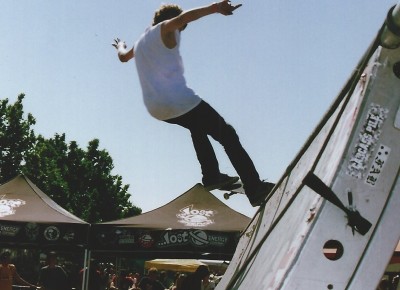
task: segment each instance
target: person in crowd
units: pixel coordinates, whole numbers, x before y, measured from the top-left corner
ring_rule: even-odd
[[[216,286],[213,277],[214,279],[214,275],[210,275],[210,274],[205,277],[204,278],[202,282],[202,290],[211,290],[215,289]]]
[[[187,276],[183,282],[182,288],[178,290],[201,290],[203,281],[206,277],[208,278],[210,274],[208,267],[204,265],[200,265],[196,270],[195,272]]]
[[[143,290],[150,285],[152,286],[152,290],[165,290],[166,288],[159,280],[159,276],[158,269],[154,267],[148,270],[148,275],[142,278],[139,284],[139,288],[143,289]]]
[[[80,274],[80,280],[81,282],[79,286],[82,286],[83,281],[84,273],[89,273],[88,288],[88,290],[102,290],[104,289],[103,280],[101,276],[101,274],[98,268],[98,264],[95,260],[91,260],[89,270],[89,272],[87,272],[87,268],[81,270],[79,274]]]
[[[44,290],[69,290],[68,283],[68,278],[66,273],[62,267],[57,264],[57,255],[54,251],[47,254],[47,265],[40,269],[39,276],[38,285]]]
[[[377,290],[390,290],[389,287],[389,283],[387,279],[382,279],[379,284]]]
[[[117,284],[117,276],[115,271],[114,266],[113,264],[110,264],[107,269],[106,272],[106,289],[113,289],[113,286],[115,289],[115,285]]]
[[[136,287],[139,283],[140,279],[140,275],[139,273],[135,273],[135,275],[134,273],[132,277],[133,279],[134,287]]]
[[[183,286],[184,279],[186,278],[186,274],[178,274],[175,281],[174,285],[170,287],[170,290],[181,290]]]
[[[397,275],[393,277],[392,282],[392,289],[396,290],[398,288],[399,280],[399,275]]]
[[[169,287],[173,285],[173,279],[171,279],[166,271],[162,271],[161,270],[159,279],[162,284],[163,285],[168,289]]]
[[[133,277],[132,279],[128,274],[126,270],[121,270],[120,273],[118,280],[118,289],[121,290],[127,290],[133,287],[134,283]]]
[[[36,286],[26,281],[22,278],[21,278],[16,269],[15,265],[10,263],[11,253],[12,252],[6,251],[5,251],[1,253],[0,258],[0,289],[3,290],[12,290],[12,287],[13,283],[24,286],[29,286],[35,290]]]

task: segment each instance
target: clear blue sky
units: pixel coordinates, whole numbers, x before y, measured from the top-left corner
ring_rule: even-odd
[[[25,93],[24,110],[36,116],[35,132],[49,138],[56,133],[66,133],[67,141],[76,140],[82,148],[93,138],[99,138],[101,149],[106,149],[113,158],[115,167],[114,173],[122,176],[125,184],[130,184],[131,201],[145,212],[163,205],[201,181],[201,174],[188,131],[157,121],[149,116],[142,102],[141,91],[133,60],[125,64],[120,63],[111,44],[114,37],[119,37],[131,46],[150,23],[154,12],[163,1],[101,0],[2,0],[0,7],[0,99],[8,98],[13,102],[20,93]],[[280,178],[345,83],[382,24],[390,7],[397,3],[389,0],[283,1],[253,0],[233,3],[243,3],[233,16],[211,15],[189,25],[182,35],[181,49],[188,83],[200,96],[216,108],[225,119],[235,127],[244,145],[263,178],[274,182]],[[243,195],[225,201],[232,208],[249,216],[255,212]],[[214,142],[222,172],[236,174],[220,145]],[[177,0],[176,3],[187,9],[212,3],[207,1]],[[222,194],[215,190],[215,195],[221,198]]]

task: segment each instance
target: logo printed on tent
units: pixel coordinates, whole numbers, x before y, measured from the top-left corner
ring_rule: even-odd
[[[58,240],[60,236],[60,230],[55,226],[50,226],[46,228],[44,232],[44,236],[47,240],[52,241]]]
[[[214,220],[210,218],[215,215],[217,211],[206,209],[195,209],[194,210],[193,205],[191,205],[181,209],[179,214],[177,214],[178,220],[178,222],[185,224],[186,226],[199,227],[204,227],[211,224],[214,224]]]
[[[38,237],[39,233],[39,225],[35,223],[28,223],[25,227],[25,233],[26,235],[30,241],[36,241]]]
[[[16,212],[16,208],[26,204],[27,203],[23,200],[19,199],[6,199],[5,196],[7,195],[4,195],[0,196],[0,217],[3,217],[15,214]]]

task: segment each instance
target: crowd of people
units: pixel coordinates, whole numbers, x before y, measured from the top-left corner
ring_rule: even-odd
[[[81,290],[84,278],[88,273],[87,286],[85,289],[90,290],[211,290],[215,288],[222,277],[212,274],[207,265],[201,265],[192,273],[186,273],[159,271],[157,268],[150,268],[143,277],[138,273],[132,273],[121,269],[117,274],[112,264],[100,264],[93,260],[89,268],[89,273],[85,269],[81,269],[77,276],[79,281],[75,287],[71,285],[68,275],[62,266],[58,265],[58,258],[55,252],[47,252],[45,264],[41,266],[38,275],[37,281],[30,281],[21,277],[15,265],[11,263],[11,251],[3,251],[0,255],[0,290],[14,290],[13,285],[19,285],[27,287],[31,289],[52,290]],[[384,277],[376,290],[397,290],[399,282],[399,274],[389,278]]]
[[[397,290],[399,286],[399,275],[395,275],[391,280],[389,277],[384,277],[381,281],[377,289],[378,290]]]
[[[117,275],[113,266],[102,267],[96,261],[92,261],[89,267],[89,271],[86,269],[81,269],[78,275],[79,279],[75,289],[71,284],[67,273],[62,266],[58,265],[58,258],[56,252],[49,252],[46,256],[46,262],[41,266],[38,274],[37,281],[28,281],[20,276],[15,265],[11,263],[11,251],[3,251],[0,256],[0,290],[12,290],[14,285],[26,286],[32,289],[51,290],[67,290],[76,289],[81,290],[83,284],[87,283],[87,290],[211,290],[215,288],[220,277],[212,274],[207,266],[201,265],[192,273],[184,273],[160,271],[156,268],[150,268],[143,277],[138,273],[131,273],[121,269]],[[88,279],[84,279],[87,275]]]
[[[204,265],[200,265],[194,273],[182,273],[176,272],[172,280],[166,271],[160,271],[156,268],[150,268],[143,277],[138,273],[128,273],[125,271],[120,271],[120,275],[117,275],[113,272],[103,272],[103,273],[94,267],[89,276],[89,290],[211,290],[215,288],[220,278],[210,273],[208,267]],[[101,281],[104,281],[103,277],[107,277],[106,283]]]

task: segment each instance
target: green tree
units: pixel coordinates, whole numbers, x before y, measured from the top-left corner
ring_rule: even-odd
[[[32,176],[33,181],[56,202],[77,216],[91,223],[114,220],[142,213],[141,209],[131,204],[129,200],[131,195],[128,193],[129,185],[123,185],[121,176],[112,174],[113,160],[106,150],[100,150],[98,138],[90,141],[86,150],[79,148],[75,140],[67,144],[65,140],[65,134],[61,135],[56,134],[54,138],[46,139],[41,136],[38,137],[34,148],[31,153],[27,155],[24,171],[28,176]]]
[[[22,170],[36,185],[56,202],[67,210],[71,210],[69,202],[69,196],[74,194],[69,192],[69,187],[64,177],[67,171],[66,162],[67,146],[65,143],[65,136],[56,134],[54,138],[46,139],[40,135],[36,138],[35,144],[32,150],[26,155],[25,164]]]
[[[14,104],[9,104],[9,99],[0,100],[0,182],[2,183],[14,177],[20,173],[21,167],[26,155],[33,147],[35,139],[35,134],[31,126],[35,124],[35,118],[29,113],[25,119],[22,102],[25,96],[24,94],[20,94]]]
[[[1,154],[0,165],[0,182],[6,181],[21,173],[25,174],[41,189],[62,207],[81,218],[91,223],[113,220],[140,214],[142,210],[130,203],[129,185],[124,185],[121,176],[111,174],[114,167],[112,158],[106,150],[99,150],[99,139],[91,140],[86,149],[81,149],[74,140],[68,144],[64,134],[56,134],[53,138],[47,139],[40,135],[36,136],[31,126],[35,125],[35,120],[30,113],[24,119],[23,103],[24,96],[22,93],[13,105],[7,99],[0,101],[0,150]]]

